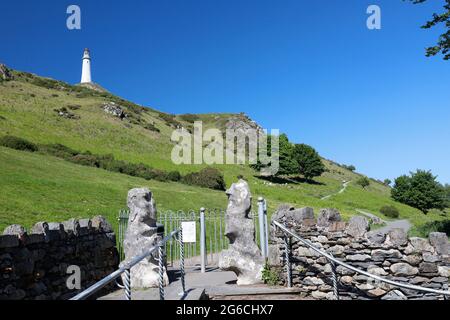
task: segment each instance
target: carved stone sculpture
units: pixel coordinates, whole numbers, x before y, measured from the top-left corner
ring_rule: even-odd
[[[127,203],[130,210],[129,220],[123,246],[125,255],[125,260],[121,265],[142,254],[158,243],[161,239],[157,233],[157,211],[153,195],[149,189],[142,188],[129,190]],[[158,267],[158,254],[156,250],[154,254],[144,259],[131,269],[131,288],[138,289],[156,287],[159,285]],[[166,271],[164,269],[164,283],[166,286],[169,282]]]
[[[232,185],[227,194],[229,198],[229,202],[225,217],[226,227],[225,234],[230,242],[229,249],[222,252],[219,259],[219,268],[226,271],[232,271],[236,273],[238,279],[237,285],[248,285],[262,282],[262,271],[264,262],[260,251],[255,241],[255,227],[252,219],[249,215],[251,210],[251,195],[248,184],[243,180],[239,180],[239,182]]]

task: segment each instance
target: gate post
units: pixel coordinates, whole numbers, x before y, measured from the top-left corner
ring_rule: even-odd
[[[205,208],[201,208],[200,211],[200,243],[201,263],[201,273],[205,273],[206,271],[206,236],[205,215]]]
[[[258,199],[258,211],[259,227],[260,243],[260,247],[263,258],[266,259],[267,255],[266,254],[266,250],[265,245],[266,247],[265,232],[265,227],[264,206],[264,200],[261,196]]]
[[[265,199],[264,200],[264,212],[265,234],[265,254],[266,258],[269,257],[269,228],[267,212],[267,203]]]

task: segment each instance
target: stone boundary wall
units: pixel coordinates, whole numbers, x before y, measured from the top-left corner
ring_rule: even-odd
[[[431,233],[429,239],[409,238],[402,229],[395,229],[385,234],[376,231],[368,232],[369,224],[366,218],[358,216],[353,218],[347,223],[342,221],[338,211],[331,209],[322,209],[316,219],[312,208],[296,209],[285,206],[279,208],[271,219],[281,223],[300,236],[311,241],[315,246],[331,254],[338,259],[362,270],[399,282],[448,291],[450,272],[450,258],[448,237],[443,233]],[[318,299],[333,299],[333,288],[331,278],[331,266],[327,259],[292,238],[291,242],[293,285],[301,290],[303,296]],[[428,293],[398,288],[355,273],[341,266],[337,266],[338,282],[341,299],[380,299],[384,300],[411,299],[443,299],[443,297]],[[269,266],[278,276],[281,285],[286,283],[285,254],[283,233],[272,226],[270,234],[269,257]]]
[[[67,273],[68,266],[75,265],[81,268],[81,290],[88,287],[117,269],[119,262],[115,235],[111,226],[103,217],[99,216],[90,219],[79,220],[73,219],[60,223],[38,222],[29,233],[20,225],[8,226],[0,237],[0,300],[65,300],[74,296],[79,290],[68,290],[66,283],[68,278],[72,273]]]

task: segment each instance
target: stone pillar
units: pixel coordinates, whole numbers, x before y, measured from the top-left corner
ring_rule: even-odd
[[[219,269],[227,271],[232,271],[236,273],[238,280],[237,285],[246,285],[262,283],[262,272],[264,260],[258,247],[255,241],[255,229],[252,217],[249,216],[251,209],[251,194],[247,182],[243,180],[239,180],[239,182],[232,185],[227,192],[229,199],[225,220],[226,225],[225,230],[225,234],[230,242],[229,249],[221,252],[219,259]]]
[[[130,211],[128,226],[123,243],[125,258],[121,265],[142,254],[154,246],[162,239],[157,233],[157,211],[153,195],[149,189],[142,188],[129,190],[127,203]],[[131,269],[131,287],[135,289],[139,289],[155,287],[159,287],[158,264],[158,254],[156,250],[155,253],[144,259]],[[164,269],[164,280],[166,286],[169,282],[165,266]]]

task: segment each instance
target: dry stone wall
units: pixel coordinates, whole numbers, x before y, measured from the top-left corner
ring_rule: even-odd
[[[295,209],[285,206],[279,208],[272,219],[280,222],[302,237],[310,241],[317,247],[331,254],[338,259],[362,270],[398,282],[442,290],[448,290],[450,271],[449,241],[444,233],[431,233],[429,239],[409,238],[402,229],[394,229],[386,234],[375,231],[369,232],[369,223],[365,217],[354,217],[347,223],[342,221],[338,211],[331,209],[321,210],[316,220],[312,208]],[[333,299],[332,266],[326,258],[293,239],[291,242],[293,286],[300,288],[303,296],[318,299]],[[395,287],[356,273],[341,266],[337,266],[338,284],[341,299],[381,299],[385,300],[404,299],[443,299],[443,296]],[[281,284],[286,284],[285,250],[283,233],[273,228],[270,235],[269,261],[272,271],[277,273]]]
[[[81,273],[81,291],[116,270],[119,262],[115,236],[110,224],[100,215],[91,219],[77,220],[73,219],[60,223],[51,223],[41,222],[36,224],[29,233],[22,226],[14,225],[7,227],[0,237],[0,300],[63,300],[73,297],[79,290],[72,290],[67,287],[66,282],[71,273],[67,273],[69,266],[79,266]]]

